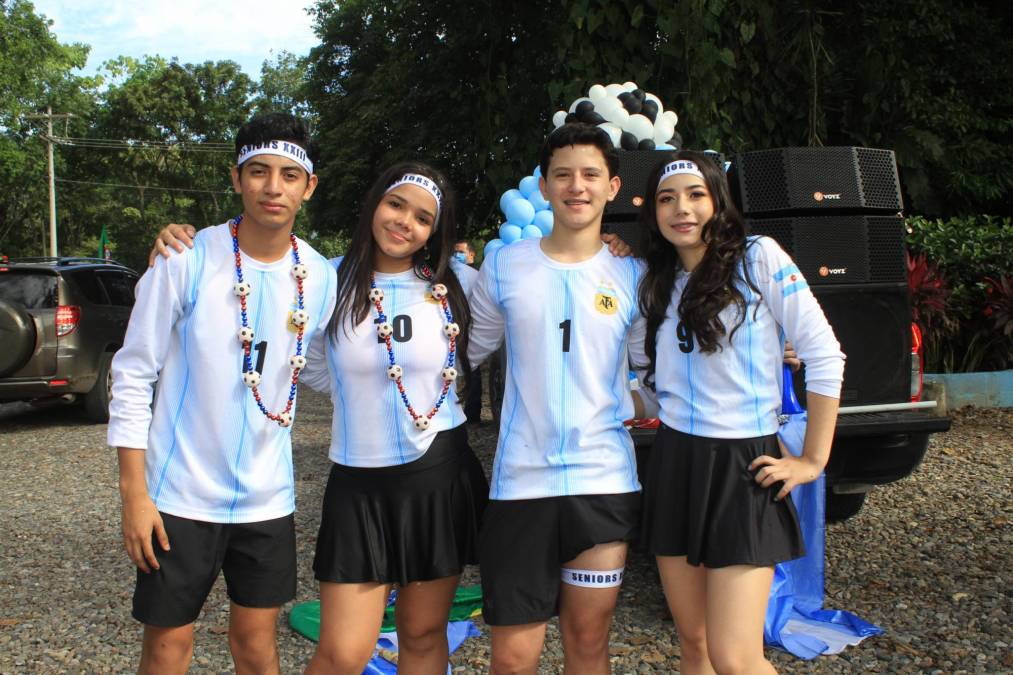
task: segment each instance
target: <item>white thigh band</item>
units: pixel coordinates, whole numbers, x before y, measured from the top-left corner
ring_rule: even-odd
[[[575,586],[591,588],[608,588],[619,587],[622,583],[625,567],[612,570],[588,570],[567,568],[563,567],[561,571],[561,579],[563,583]]]

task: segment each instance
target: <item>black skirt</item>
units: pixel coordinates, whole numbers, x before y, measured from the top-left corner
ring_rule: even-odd
[[[775,435],[742,439],[715,439],[689,435],[660,425],[643,480],[642,544],[648,553],[663,556],[686,556],[689,564],[714,568],[740,564],[767,566],[803,556],[805,551],[797,514],[790,495],[779,501],[773,500],[782,484],[764,488],[758,485],[748,466],[757,457],[763,454],[780,457]]]
[[[421,458],[402,465],[372,468],[332,465],[323,501],[323,510],[314,561],[315,576],[320,581],[340,583],[373,582],[407,584],[411,582],[432,580],[459,574],[465,565],[477,563],[479,525],[488,497],[488,484],[482,468],[468,443],[466,431],[462,426],[438,433],[428,450]]]

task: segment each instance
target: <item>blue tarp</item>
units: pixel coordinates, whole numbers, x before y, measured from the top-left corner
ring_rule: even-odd
[[[764,636],[766,644],[783,649],[803,659],[812,659],[821,654],[839,653],[847,646],[857,644],[867,637],[883,633],[882,629],[846,611],[824,609],[825,499],[825,479],[822,474],[817,480],[795,488],[792,492],[807,550],[806,557],[776,565],[765,621]],[[806,412],[788,415],[788,422],[780,427],[779,436],[792,455],[801,455],[807,419]]]

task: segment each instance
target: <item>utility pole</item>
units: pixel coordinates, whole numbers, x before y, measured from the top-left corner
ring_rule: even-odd
[[[49,203],[50,225],[49,232],[51,256],[58,257],[56,213],[55,171],[53,133],[53,118],[68,119],[74,115],[69,113],[53,115],[51,106],[47,106],[47,111],[45,115],[37,114],[26,115],[27,118],[46,119],[47,123],[48,168],[49,186]]]

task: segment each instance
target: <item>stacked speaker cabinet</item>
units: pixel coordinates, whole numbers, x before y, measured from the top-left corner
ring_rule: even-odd
[[[729,175],[733,196],[744,216],[751,234],[772,236],[797,263],[831,323],[847,357],[841,403],[847,405],[899,402],[909,396],[910,382],[911,313],[903,245],[904,230],[901,195],[894,154],[888,150],[853,147],[787,148],[743,153],[734,157]]]

